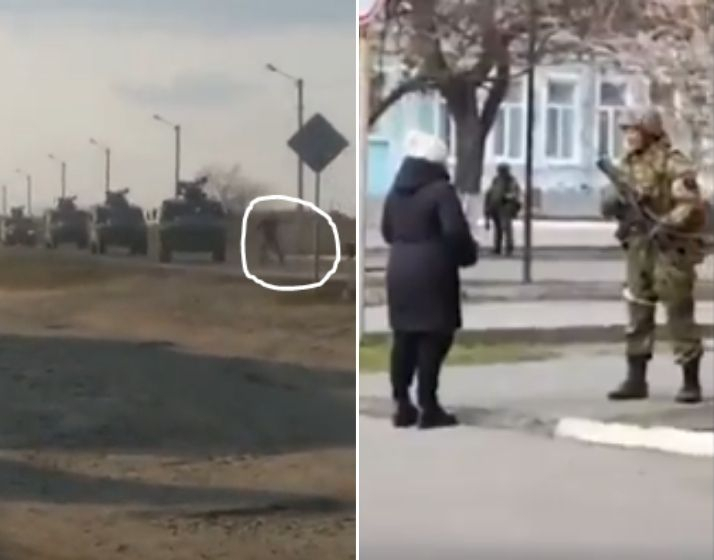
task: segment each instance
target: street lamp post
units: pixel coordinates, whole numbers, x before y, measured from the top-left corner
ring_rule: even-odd
[[[109,147],[102,144],[98,142],[93,138],[89,139],[91,144],[103,150],[105,154],[105,192],[109,193],[111,184],[111,150]]]
[[[67,164],[64,160],[60,160],[54,155],[49,153],[48,157],[52,160],[60,163],[61,171],[61,198],[66,198],[66,176]]]
[[[16,169],[16,173],[20,174],[26,178],[26,185],[27,207],[27,211],[29,216],[33,215],[32,214],[32,176],[24,171],[20,169]]]
[[[177,196],[179,193],[180,174],[181,152],[181,125],[173,123],[167,120],[160,115],[156,114],[152,117],[157,121],[172,127],[175,133],[175,192]]]
[[[524,240],[523,263],[523,282],[527,284],[532,283],[532,215],[533,193],[533,159],[534,95],[536,27],[536,0],[529,0],[528,68],[527,81],[527,121],[525,185],[524,216]]]
[[[296,86],[297,94],[297,114],[298,130],[302,129],[304,122],[304,80],[287,73],[278,68],[272,64],[266,64],[266,69],[271,72],[279,75],[291,81]],[[302,159],[298,155],[297,174],[297,197],[304,200],[304,167]],[[297,207],[302,209],[302,204]]]

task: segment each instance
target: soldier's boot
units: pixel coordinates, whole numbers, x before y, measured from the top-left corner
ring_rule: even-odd
[[[628,365],[627,376],[624,382],[619,385],[616,389],[608,393],[608,398],[615,401],[646,399],[649,394],[646,379],[647,364],[649,360],[649,356],[628,356]]]
[[[395,410],[392,416],[392,422],[395,428],[405,428],[413,426],[417,424],[419,413],[417,409],[408,398],[406,399],[401,399],[396,401],[395,406]]]
[[[702,402],[702,393],[699,376],[700,370],[700,362],[701,358],[697,357],[682,365],[683,375],[683,384],[675,398],[676,402],[686,404],[692,404]]]

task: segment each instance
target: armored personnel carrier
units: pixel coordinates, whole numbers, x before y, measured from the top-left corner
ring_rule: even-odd
[[[226,257],[227,217],[225,209],[220,201],[208,197],[203,190],[208,178],[204,177],[192,182],[180,182],[177,197],[163,201],[158,217],[159,229],[159,258],[161,262],[171,262],[173,252],[210,253],[215,262],[224,262]]]
[[[11,209],[10,216],[3,219],[1,235],[3,244],[7,246],[14,246],[18,245],[29,246],[35,246],[37,239],[36,225],[32,217],[26,216],[23,207],[15,207]]]
[[[135,205],[130,204],[127,198],[128,188],[120,191],[107,191],[104,203],[92,208],[89,215],[89,244],[91,252],[102,254],[106,253],[108,247],[114,246],[126,248],[134,255],[146,255],[148,251],[148,228],[141,208]]]
[[[63,244],[74,244],[79,248],[86,248],[88,241],[88,216],[87,212],[78,208],[75,202],[76,197],[64,197],[58,199],[56,207],[47,211],[44,218],[44,241],[47,248],[55,248]]]

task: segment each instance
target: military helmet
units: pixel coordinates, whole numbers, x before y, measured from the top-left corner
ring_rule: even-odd
[[[509,172],[510,170],[510,166],[508,163],[502,162],[497,165],[497,171],[502,173]]]
[[[626,111],[619,120],[619,126],[622,128],[636,128],[647,134],[657,137],[662,136],[665,132],[661,114],[656,108],[634,108]]]

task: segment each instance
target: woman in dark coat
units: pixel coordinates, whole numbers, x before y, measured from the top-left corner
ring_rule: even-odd
[[[436,137],[413,131],[407,140],[407,153],[385,202],[382,223],[382,235],[391,248],[387,269],[387,292],[390,325],[393,331],[393,343],[391,357],[391,378],[395,410],[392,421],[396,427],[407,427],[418,423],[420,428],[427,428],[456,425],[457,419],[443,410],[437,398],[438,378],[442,364],[452,345],[455,331],[462,326],[460,295],[459,268],[474,265],[478,256],[478,245],[472,236],[458,197],[446,169],[447,149],[444,143]],[[415,372],[417,373],[419,411],[411,402],[409,391]]]

